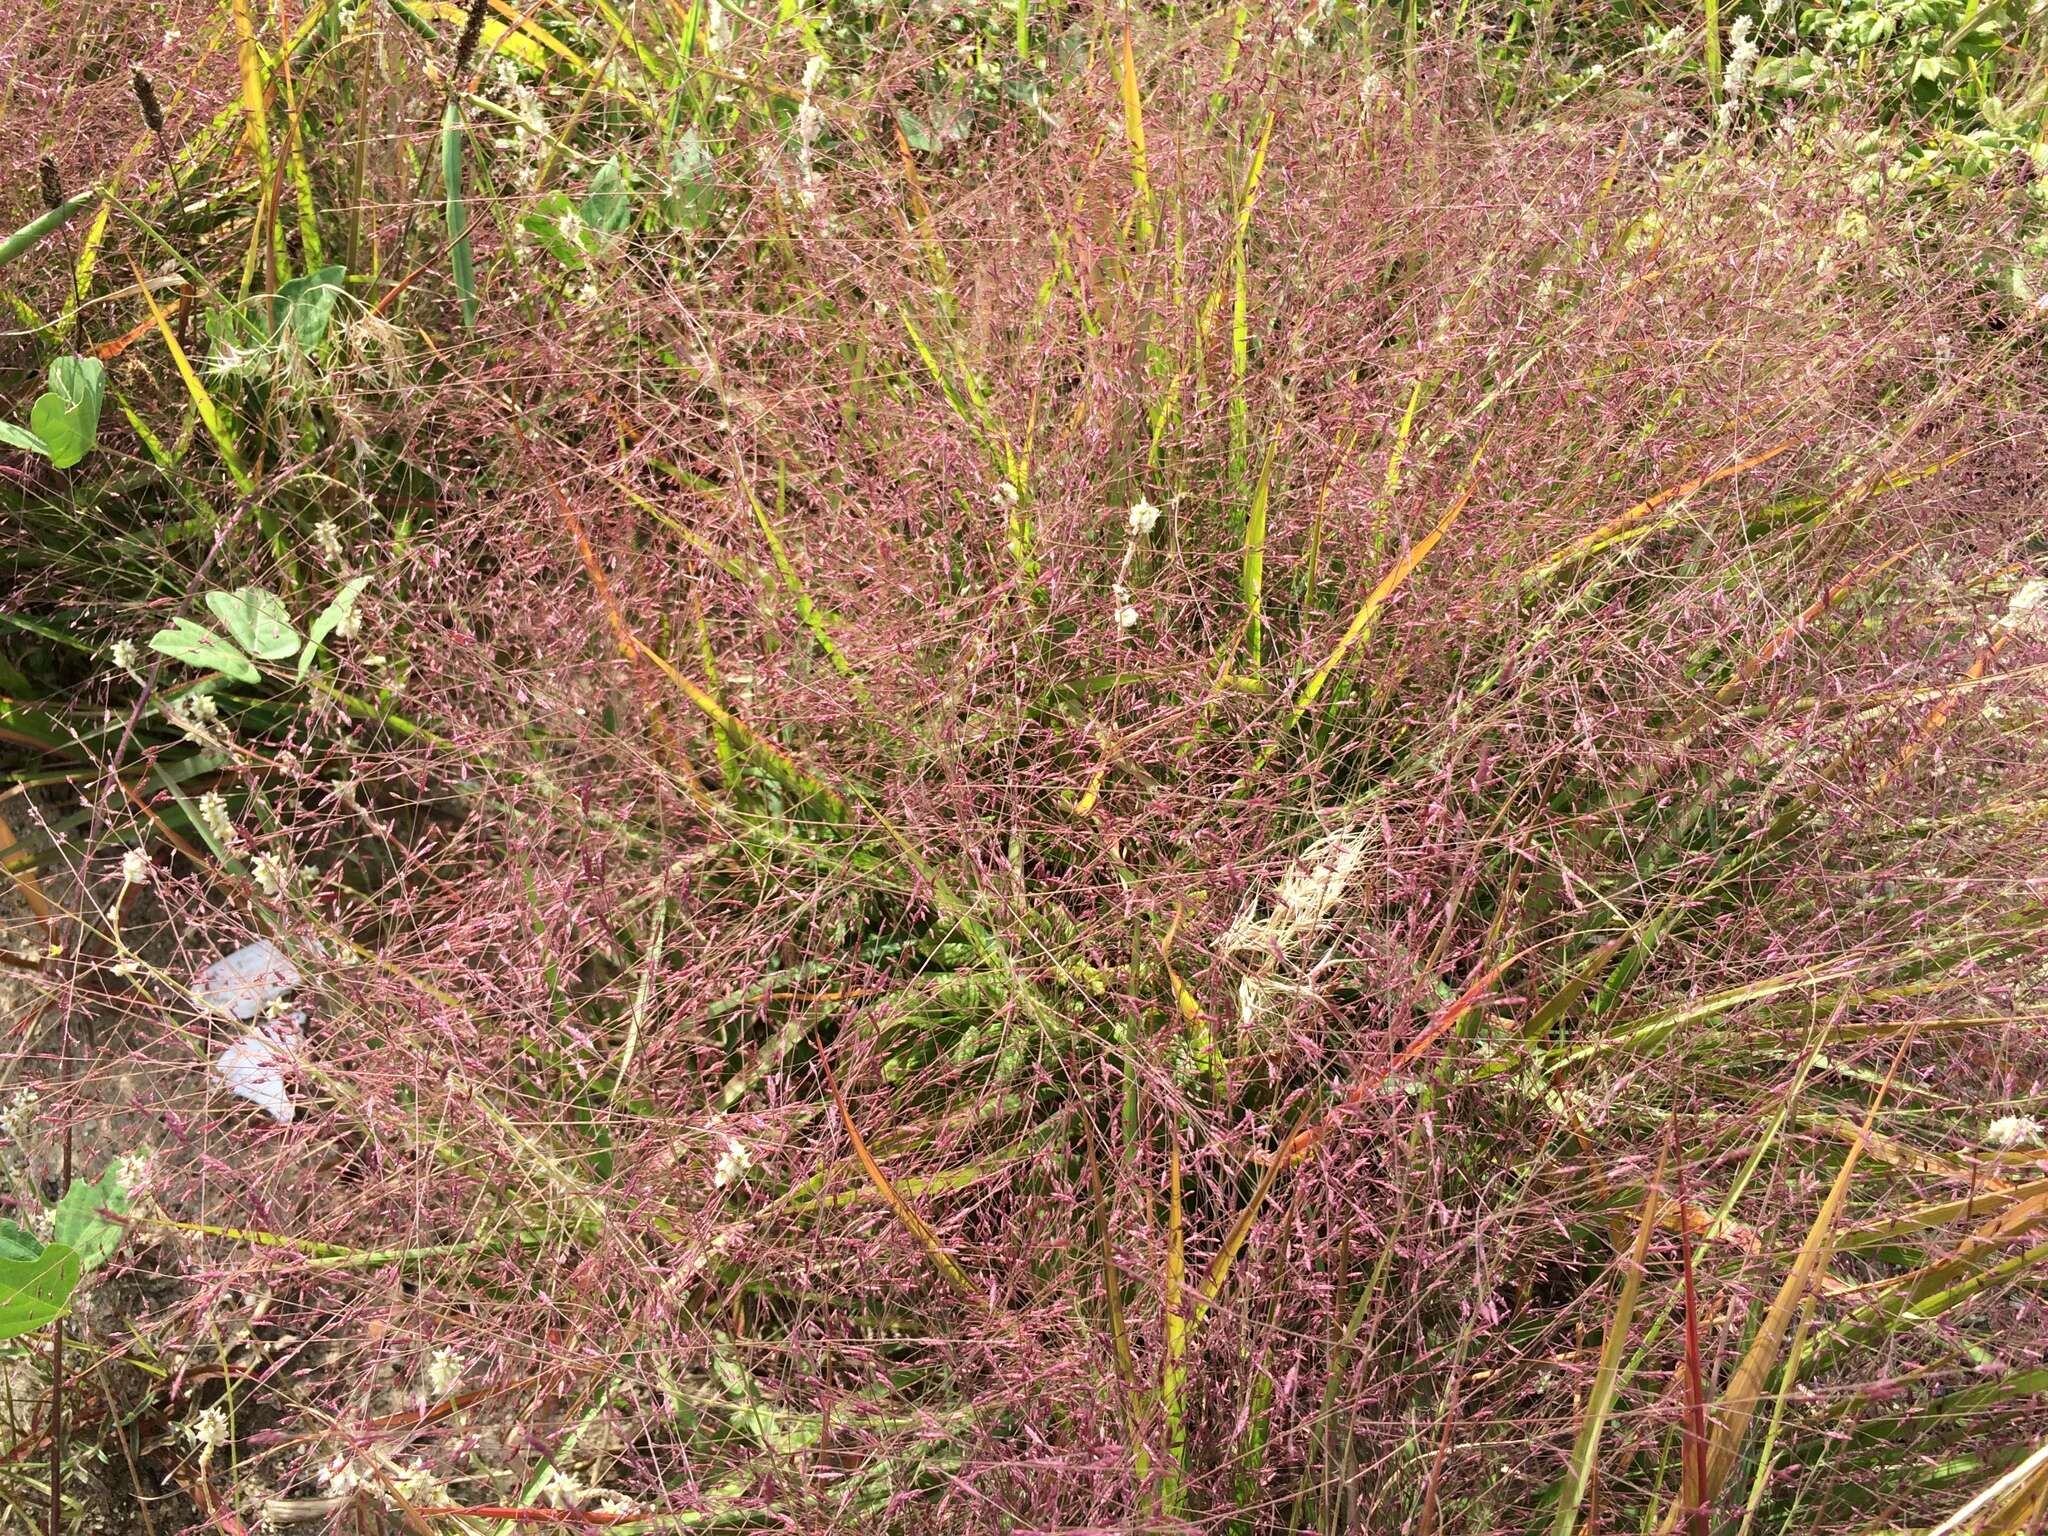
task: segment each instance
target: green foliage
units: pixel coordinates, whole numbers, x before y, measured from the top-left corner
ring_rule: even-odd
[[[42,1327],[63,1315],[82,1275],[82,1258],[66,1245],[54,1243],[40,1249],[33,1257],[0,1259],[0,1339],[11,1339]]]
[[[308,634],[302,639],[281,598],[261,587],[247,586],[230,591],[210,590],[205,596],[206,606],[233,639],[182,617],[150,638],[150,647],[161,654],[205,670],[216,671],[244,684],[259,684],[262,675],[254,660],[279,661],[298,654],[297,677],[305,678],[315,653],[348,619],[372,578],[360,576],[349,579],[310,624]]]
[[[45,1245],[17,1223],[0,1221],[0,1341],[39,1329],[63,1315],[83,1276],[98,1268],[115,1251],[124,1230],[119,1222],[99,1214],[104,1209],[118,1215],[127,1212],[128,1202],[118,1162],[109,1166],[98,1181],[76,1180],[48,1214],[53,1240]]]
[[[659,203],[661,215],[671,227],[692,231],[707,228],[716,217],[720,201],[716,160],[693,126],[681,134],[670,157],[666,186]]]
[[[119,1223],[100,1214],[102,1208],[117,1215],[126,1214],[129,1206],[119,1164],[110,1164],[99,1181],[74,1180],[51,1212],[53,1241],[76,1252],[85,1271],[90,1272],[105,1261],[119,1244],[123,1229]]]
[[[301,348],[310,353],[318,350],[326,338],[337,303],[345,291],[345,269],[340,266],[329,266],[286,282],[280,287],[278,296],[283,302],[282,323],[288,326]]]
[[[441,161],[445,217],[450,263],[465,328],[473,328],[479,311],[464,189],[464,163],[467,132],[458,102],[451,97],[444,112],[441,139]]]
[[[104,366],[96,357],[68,356],[53,361],[49,373],[49,389],[34,402],[28,428],[0,421],[0,440],[48,459],[55,468],[69,468],[80,462],[94,445],[104,398]]]
[[[243,587],[231,592],[209,591],[205,599],[208,608],[245,652],[258,659],[277,660],[292,655],[299,649],[300,639],[280,598],[261,588]]]
[[[199,669],[219,672],[236,681],[252,685],[261,682],[261,673],[234,645],[203,626],[181,617],[173,620],[171,626],[157,632],[149,642],[151,649]]]
[[[305,644],[300,654],[298,676],[303,679],[309,669],[315,652],[337,628],[347,621],[363,591],[370,585],[371,577],[359,575],[345,583],[333,599],[311,622]]]
[[[614,156],[605,162],[595,176],[579,210],[581,221],[591,229],[605,233],[617,233],[628,228],[632,220],[632,206],[625,173],[618,158]]]
[[[94,190],[74,196],[19,228],[0,242],[0,266],[10,262],[32,249],[82,211],[98,201],[99,194]]]

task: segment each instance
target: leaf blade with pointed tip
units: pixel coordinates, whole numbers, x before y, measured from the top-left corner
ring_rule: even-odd
[[[171,626],[158,632],[149,641],[150,648],[158,653],[201,669],[220,672],[236,681],[253,685],[261,682],[261,673],[235,646],[205,627],[179,617]]]
[[[242,586],[233,592],[211,591],[205,595],[208,608],[247,654],[265,660],[280,660],[295,654],[301,642],[281,599],[263,588]]]
[[[51,449],[49,444],[29,430],[13,423],[0,421],[0,441],[32,454],[46,458],[51,457]]]

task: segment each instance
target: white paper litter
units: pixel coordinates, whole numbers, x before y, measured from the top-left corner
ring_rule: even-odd
[[[257,1017],[268,1004],[299,986],[304,978],[290,959],[269,940],[258,940],[208,965],[194,980],[193,995],[200,1004],[220,1014],[246,1021]]]
[[[306,1013],[300,1011],[258,1026],[226,1046],[215,1060],[213,1072],[230,1092],[258,1106],[280,1125],[292,1122],[295,1113],[284,1079],[295,1055],[303,1047]],[[268,1014],[279,1000],[302,984],[303,974],[272,941],[260,939],[208,965],[194,980],[191,994],[200,1005],[219,1015],[247,1022]]]
[[[215,1073],[232,1093],[258,1106],[280,1124],[288,1124],[294,1119],[294,1107],[285,1086],[285,1072],[303,1042],[304,1013],[295,1013],[280,1021],[262,1026],[228,1045],[215,1062]]]

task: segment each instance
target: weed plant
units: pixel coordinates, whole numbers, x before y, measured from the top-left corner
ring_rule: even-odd
[[[1914,19],[1911,57],[1854,53],[1868,22],[1714,6],[1644,40],[1633,20],[1508,9],[650,4],[226,3],[10,30],[6,402],[20,434],[0,456],[0,730],[17,924],[12,1128],[22,1177],[82,1178],[118,1155],[125,1239],[62,1320],[9,1344],[25,1373],[0,1491],[17,1522],[99,1517],[109,1529],[1010,1531],[2022,1533],[2048,1519],[2045,732],[2042,156],[2031,22]],[[214,1064],[243,1029],[191,996],[200,966],[260,938],[301,967],[286,1122],[229,1092]]]

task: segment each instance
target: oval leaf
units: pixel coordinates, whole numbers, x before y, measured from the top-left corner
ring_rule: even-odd
[[[37,1330],[63,1314],[81,1276],[80,1256],[64,1244],[51,1244],[33,1259],[0,1259],[0,1341]]]
[[[129,1209],[118,1162],[109,1165],[99,1181],[74,1180],[52,1211],[52,1231],[55,1241],[76,1251],[83,1271],[95,1269],[111,1254],[125,1231],[120,1223],[100,1214],[102,1208],[119,1216]]]
[[[247,658],[230,643],[206,628],[186,619],[174,619],[172,626],[158,632],[149,642],[150,648],[164,655],[202,669],[217,671],[239,682],[254,684],[261,681],[261,674]]]
[[[366,575],[353,578],[341,587],[334,598],[311,623],[305,649],[300,658],[299,675],[302,679],[310,667],[313,653],[352,612],[361,594],[370,584],[371,577]]]
[[[104,365],[96,358],[76,356],[56,359],[50,367],[49,390],[34,403],[29,422],[31,432],[47,446],[49,458],[54,467],[67,468],[79,463],[94,444],[104,396]]]
[[[309,353],[317,350],[326,337],[336,304],[344,290],[345,268],[335,264],[290,280],[280,286],[278,295],[285,309],[285,318],[300,346]]]
[[[606,162],[595,175],[580,208],[581,221],[589,228],[609,233],[625,230],[631,221],[632,212],[626,179],[618,159],[614,157]]]
[[[261,659],[278,660],[294,655],[301,642],[281,599],[262,588],[242,587],[232,592],[210,591],[205,595],[208,608],[246,652]]]
[[[666,189],[661,200],[661,211],[672,226],[692,230],[707,228],[715,219],[720,197],[716,162],[693,128],[685,131],[671,157]]]

